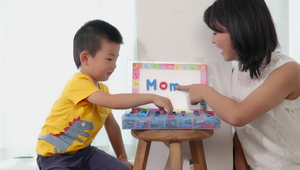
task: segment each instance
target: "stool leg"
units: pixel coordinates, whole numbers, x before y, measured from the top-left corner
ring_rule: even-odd
[[[181,142],[170,142],[169,150],[170,164],[170,169],[173,170],[182,170],[182,151]]]
[[[197,140],[199,141],[189,141],[190,149],[192,157],[193,164],[194,168],[194,170],[207,170],[206,162],[205,157],[203,146],[202,140]]]
[[[146,168],[149,152],[151,144],[151,141],[149,141],[139,140],[137,149],[135,158],[133,170],[145,170]]]

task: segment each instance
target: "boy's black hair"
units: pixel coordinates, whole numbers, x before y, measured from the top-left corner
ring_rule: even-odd
[[[105,40],[112,42],[118,43],[119,44],[123,44],[123,40],[122,36],[118,30],[117,28],[106,22],[101,20],[93,20],[85,23],[77,32],[74,37],[73,42],[73,55],[76,66],[78,70],[81,65],[80,57],[80,53],[85,50],[89,52],[91,56],[95,56],[96,52],[101,49],[102,45],[102,42]]]
[[[249,68],[251,78],[258,78],[260,75],[260,68],[262,68],[269,64],[271,57],[271,52],[275,51],[279,44],[274,24],[270,13],[264,0],[216,0],[205,12],[203,18],[204,21],[210,29],[220,33],[228,32],[230,35],[232,47],[236,52],[240,59],[239,67],[241,71],[247,71]]]

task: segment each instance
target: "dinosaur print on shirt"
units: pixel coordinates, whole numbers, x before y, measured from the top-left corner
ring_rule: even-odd
[[[57,154],[61,154],[68,149],[69,146],[76,140],[80,142],[83,142],[83,140],[79,138],[78,139],[78,135],[84,136],[85,137],[89,137],[90,135],[83,130],[90,130],[94,129],[94,127],[92,123],[90,122],[80,120],[80,117],[77,117],[79,118],[73,120],[73,124],[72,122],[68,122],[70,126],[65,128],[65,132],[63,134],[63,132],[59,135],[48,134],[46,135],[41,136],[37,139],[48,141],[47,142],[57,147],[54,149],[54,153]]]

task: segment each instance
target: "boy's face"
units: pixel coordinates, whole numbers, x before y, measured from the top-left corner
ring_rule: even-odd
[[[102,48],[96,53],[94,57],[90,56],[89,55],[88,62],[88,67],[87,65],[85,74],[87,74],[92,78],[95,83],[95,84],[99,81],[104,81],[108,80],[110,76],[114,71],[116,67],[116,61],[118,57],[120,48],[120,44],[114,42],[104,41],[102,43]]]

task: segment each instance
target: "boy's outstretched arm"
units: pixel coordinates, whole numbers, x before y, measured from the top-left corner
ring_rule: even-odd
[[[133,164],[129,162],[127,156],[124,146],[121,134],[120,128],[113,115],[114,114],[109,114],[106,120],[104,125],[108,135],[110,141],[116,155],[118,159],[125,163],[127,165],[128,165],[131,170],[133,169]]]
[[[100,90],[91,94],[86,100],[87,100],[91,103],[101,106],[113,109],[124,109],[131,108],[142,105],[152,103],[156,105],[161,111],[164,111],[164,109],[167,109],[168,113],[172,113],[173,111],[173,106],[171,102],[168,98],[153,94],[110,94]]]

